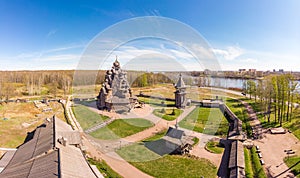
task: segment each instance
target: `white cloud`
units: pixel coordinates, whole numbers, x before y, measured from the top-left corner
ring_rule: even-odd
[[[62,55],[58,55],[42,56],[40,57],[35,59],[35,60],[40,61],[63,61],[72,60],[76,60],[77,63],[80,57],[80,55],[68,54],[60,54]]]
[[[151,54],[147,54],[139,56],[130,60],[125,64],[123,66],[124,69],[129,70],[133,70],[152,71],[182,71],[186,70],[184,66],[171,56],[160,53],[153,53]]]
[[[50,56],[63,54],[72,53],[67,51],[80,48],[82,48],[85,46],[82,44],[79,45],[71,45],[55,48],[42,51],[38,52],[31,52],[23,53],[11,58],[22,59],[33,59],[40,58],[44,56]]]
[[[179,70],[193,70],[189,68],[193,65],[193,69],[197,69],[201,68],[199,63],[192,54],[181,48],[180,46],[175,48],[164,45],[160,44],[156,46],[149,46],[145,47],[145,46],[142,47],[138,45],[137,47],[128,45],[121,46],[113,51],[103,62],[100,67],[100,69],[109,69],[112,63],[115,59],[116,54],[122,66],[126,66],[132,69],[133,67],[132,61],[139,61],[136,63],[137,69],[141,70],[158,71],[162,71],[163,69],[167,71],[178,69]]]
[[[172,50],[174,49],[170,50],[169,50],[174,56],[174,57],[186,59],[190,59],[194,58],[192,55],[192,54],[185,52],[177,50]]]
[[[259,61],[257,59],[253,58],[247,58],[243,59],[238,59],[242,62],[249,63],[256,63]]]
[[[19,59],[23,59],[34,58],[41,56],[41,53],[39,52],[34,52],[30,53],[22,53],[16,56],[15,58]]]
[[[78,45],[72,45],[60,47],[47,50],[42,53],[47,53],[56,52],[69,50],[74,49],[81,48],[85,47],[85,44],[82,44]]]
[[[244,50],[237,46],[230,46],[225,49],[213,49],[213,51],[216,55],[221,57],[227,60],[233,60],[242,55],[243,53],[244,55]]]
[[[199,56],[200,58],[201,59],[213,59],[215,58],[213,52],[210,48],[207,48],[197,44],[193,44],[189,47],[192,49],[198,54],[196,54],[198,58]]]

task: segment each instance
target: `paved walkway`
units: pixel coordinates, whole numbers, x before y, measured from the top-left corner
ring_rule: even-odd
[[[74,130],[78,130],[79,132],[83,132],[83,130],[80,125],[77,121],[73,112],[72,111],[71,107],[72,103],[70,100],[71,96],[68,96],[68,98],[65,105],[66,108],[65,108],[67,116],[70,119],[68,119],[70,123]]]

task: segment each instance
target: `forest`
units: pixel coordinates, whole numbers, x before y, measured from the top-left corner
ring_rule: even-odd
[[[49,95],[54,97],[59,96],[64,96],[72,93],[73,87],[76,86],[100,85],[103,83],[106,71],[102,70],[96,71],[90,71],[58,70],[50,70],[48,71],[0,71],[0,100],[9,100],[13,98],[25,96],[45,96]],[[172,83],[178,74],[172,73],[167,74],[159,73],[154,73],[152,72],[148,73],[136,71],[127,71],[127,76],[129,83],[131,87],[142,87],[154,85],[160,83]]]
[[[297,89],[298,82],[295,80],[293,75],[289,74],[282,74],[280,75],[271,75],[259,80],[253,81],[255,80],[249,80],[244,83],[243,90],[245,93],[249,95],[250,99],[254,99],[260,108],[258,109],[262,111],[262,113],[265,119],[270,122],[271,115],[275,123],[279,123],[281,127],[284,121],[290,121],[293,117],[293,113],[294,109],[298,108],[300,106],[296,103],[299,101],[299,92]]]

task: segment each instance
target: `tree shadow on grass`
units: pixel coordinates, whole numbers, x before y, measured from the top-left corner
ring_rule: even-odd
[[[300,175],[300,171],[298,170],[292,169],[299,164],[300,164],[300,161],[299,161],[293,165],[286,170],[276,176],[275,177],[275,178],[279,177],[283,174],[289,171],[290,169],[291,171],[295,176]]]

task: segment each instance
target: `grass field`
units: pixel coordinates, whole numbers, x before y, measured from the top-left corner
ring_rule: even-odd
[[[154,177],[161,178],[169,178],[174,177],[187,178],[196,177],[215,178],[217,173],[217,169],[212,163],[205,159],[201,159],[185,157],[176,155],[167,155],[158,159],[146,162],[131,162],[132,166],[133,165],[144,172]]]
[[[242,126],[243,130],[244,131],[246,132],[248,137],[251,137],[252,135],[252,129],[248,120],[248,114],[246,110],[244,105],[239,101],[235,99],[227,99],[226,102],[226,104],[235,115],[243,122]]]
[[[83,105],[79,104],[78,104],[74,106],[73,105],[72,110],[77,120],[80,124],[83,129],[85,130],[108,119],[109,119],[108,117],[100,115],[92,111],[87,107]]]
[[[256,152],[255,146],[250,149],[244,148],[245,167],[245,173],[247,178],[251,178],[255,177],[260,178],[267,178],[266,173],[265,175],[264,169],[260,162],[258,155]]]
[[[138,98],[140,102],[145,102],[143,103],[148,104],[152,106],[153,107],[159,107],[174,106],[175,104],[175,102],[173,101],[169,101],[158,99],[152,98],[138,97]]]
[[[251,158],[252,168],[253,173],[254,177],[261,178],[267,178],[266,173],[265,175],[264,169],[260,162],[258,155],[256,152],[256,148],[254,147],[252,147],[250,151]]]
[[[138,118],[134,118],[132,119],[121,119],[115,120],[111,123],[110,124],[91,133],[89,134],[91,135],[95,138],[105,140],[110,140],[114,139],[123,138],[134,134],[142,131],[154,125],[153,123],[147,120]]]
[[[146,173],[154,177],[162,178],[175,177],[188,177],[186,178],[195,177],[200,177],[202,176],[206,178],[212,178],[216,177],[217,169],[212,163],[205,159],[192,158],[181,156],[170,155],[166,155],[162,157],[151,151],[146,148],[143,143],[134,143],[134,144],[127,146],[117,150],[117,153],[131,164]]]
[[[288,158],[286,157],[284,160],[284,161],[290,169],[292,166],[292,170],[293,174],[299,178],[300,176],[300,156],[292,156]]]
[[[152,96],[160,96],[166,98],[172,98],[174,97],[174,93],[175,89],[173,85],[171,84],[159,84],[155,85],[146,87],[138,88],[140,87],[132,88],[133,94],[138,95],[141,91],[144,94]]]
[[[145,142],[154,141],[160,139],[161,138],[166,134],[167,130],[168,129],[163,130],[148,138],[142,141]]]
[[[145,147],[143,143],[134,143],[134,144],[127,146],[123,147],[120,149],[116,151],[122,158],[129,162],[142,162],[154,160],[159,159],[161,156],[153,152]]]
[[[298,108],[294,110],[292,120],[290,121],[285,121],[282,123],[282,127],[289,130],[300,140],[300,108]],[[270,117],[270,122],[267,121],[261,113],[258,117],[261,122],[262,126],[265,128],[280,127],[280,125],[278,121],[276,123],[274,122],[275,118],[274,114],[271,114]]]
[[[106,162],[103,160],[96,160],[89,158],[88,161],[90,164],[95,165],[102,174],[104,177],[109,178],[122,178],[122,176],[121,176],[108,166]]]
[[[55,102],[50,102],[49,105],[53,111],[43,112],[39,109],[35,107],[33,103],[4,103],[0,104],[0,137],[1,135],[0,143],[0,147],[5,147],[14,148],[18,146],[23,143],[27,135],[27,132],[33,131],[36,127],[40,125],[44,122],[45,118],[51,118],[54,114],[59,118],[65,121],[65,119],[62,104]]]
[[[228,130],[228,123],[226,119],[218,108],[210,108],[196,107],[193,111],[180,122],[179,121],[179,126],[187,129],[196,131],[202,133],[204,133],[212,135],[220,135],[224,136],[227,134]]]
[[[245,164],[245,170],[246,178],[251,178],[255,177],[253,175],[253,171],[251,159],[251,154],[249,150],[250,149],[244,148],[244,152]]]
[[[183,111],[184,110],[173,108],[175,109],[164,108],[162,109],[155,109],[153,112],[153,114],[159,117],[168,121],[171,121],[176,119]]]
[[[214,98],[217,96],[224,99],[227,97],[235,97],[239,98],[242,96],[229,93],[227,93],[222,91],[216,90],[212,90],[208,88],[201,88],[194,86],[192,87],[187,87],[186,89],[187,93],[186,96],[187,98],[191,98],[194,100],[200,100]],[[143,94],[154,96],[160,96],[166,98],[174,98],[174,93],[175,89],[173,85],[171,84],[160,84],[149,87],[137,88],[132,88],[133,93],[138,96],[139,92],[143,92]]]
[[[212,153],[219,154],[223,153],[224,149],[224,147],[219,144],[219,142],[210,141],[206,143],[205,148],[207,150]]]

